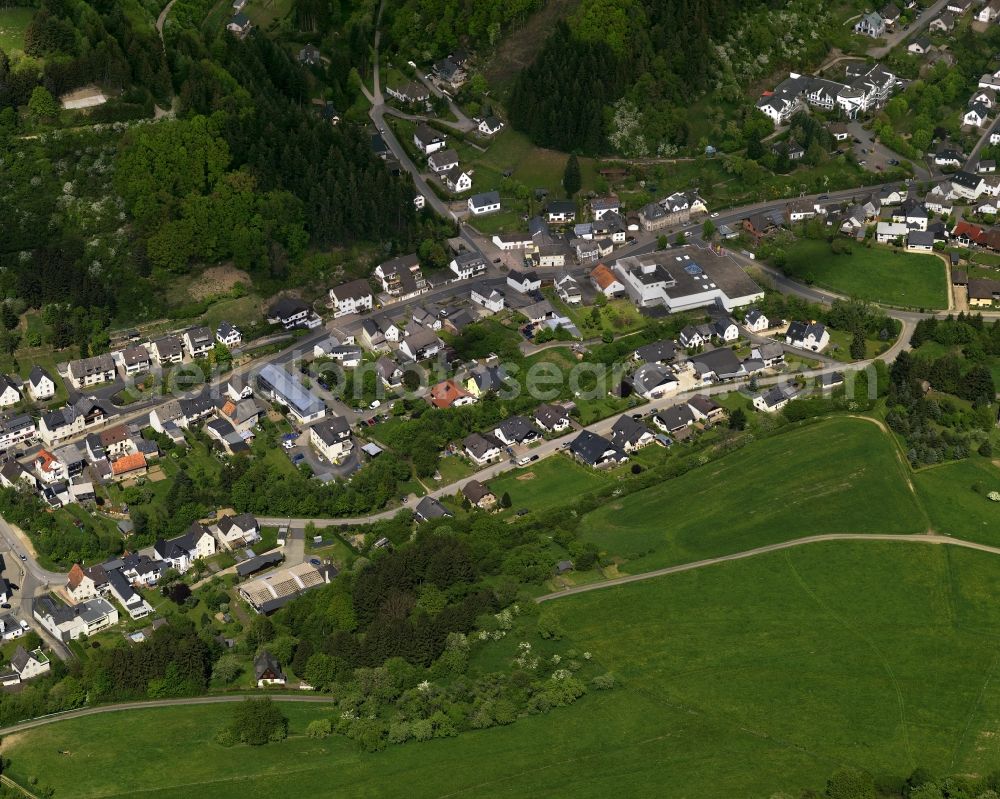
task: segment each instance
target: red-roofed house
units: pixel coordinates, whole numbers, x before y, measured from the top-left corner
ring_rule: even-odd
[[[964,220],[960,220],[951,233],[960,245],[967,246],[970,244],[979,244],[983,241],[984,232],[982,228],[967,222]]]
[[[436,407],[442,409],[476,403],[476,399],[472,394],[459,387],[454,381],[449,379],[430,387],[430,401]]]
[[[145,455],[139,451],[119,458],[111,463],[112,471],[112,476],[115,481],[140,476],[145,473],[147,466]]]
[[[598,264],[592,271],[590,275],[591,280],[594,286],[606,296],[610,298],[620,296],[624,294],[625,288],[612,271],[605,264]]]
[[[63,481],[68,479],[68,465],[47,450],[41,449],[36,457],[34,463],[36,472],[42,481],[47,484]]]

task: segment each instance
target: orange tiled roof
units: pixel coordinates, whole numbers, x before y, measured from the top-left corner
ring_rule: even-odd
[[[41,462],[40,467],[42,470],[47,472],[52,470],[53,464],[57,462],[57,460],[54,455],[46,450],[43,449],[39,451],[37,458]]]
[[[605,289],[617,280],[614,275],[605,264],[600,264],[592,271],[591,276],[601,289]]]
[[[146,460],[143,453],[137,452],[120,458],[112,463],[112,470],[113,474],[118,475],[146,467]]]
[[[454,381],[450,379],[437,384],[430,389],[431,401],[434,406],[442,409],[451,407],[454,402],[460,398],[470,396],[470,394],[459,387]]]

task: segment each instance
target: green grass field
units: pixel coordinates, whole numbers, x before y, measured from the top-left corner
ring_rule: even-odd
[[[521,509],[536,510],[542,508],[569,504],[582,495],[607,483],[610,478],[607,474],[588,469],[561,455],[556,455],[536,462],[527,468],[514,470],[488,482],[490,487],[497,497],[509,492],[514,510]]]
[[[0,9],[0,49],[9,54],[23,51],[24,41],[24,34],[36,10],[32,8],[13,7]]]
[[[986,554],[928,545],[877,543],[817,545],[559,600],[548,605],[567,631],[563,644],[590,653],[620,680],[616,690],[591,693],[571,707],[519,720],[514,725],[364,755],[343,737],[315,741],[302,735],[306,722],[332,712],[322,707],[285,705],[293,733],[287,742],[254,749],[220,747],[211,738],[230,716],[224,705],[148,710],[72,720],[4,738],[5,773],[26,783],[33,776],[56,793],[86,799],[148,796],[152,799],[188,799],[192,794],[227,799],[273,796],[358,797],[605,797],[609,795],[711,799],[726,796],[766,799],[781,790],[797,797],[804,788],[821,789],[827,777],[842,765],[862,766],[878,774],[907,774],[918,765],[939,773],[990,771],[999,761],[1000,685],[995,680],[1000,612],[993,593],[997,559]]]
[[[906,484],[905,474],[893,443],[870,422],[849,418],[836,418],[764,440],[683,475],[593,511],[582,519],[581,536],[612,556],[623,558],[622,570],[634,573],[815,534],[830,533],[911,533],[926,530],[927,521]]]
[[[989,501],[985,495],[990,491],[1000,491],[1000,470],[986,458],[973,457],[962,461],[950,462],[923,470],[914,475],[913,482],[930,518],[932,526],[937,532],[1000,547],[1000,503]]]
[[[825,241],[800,239],[784,248],[787,260],[783,269],[789,276],[809,281],[859,299],[907,307],[935,309],[948,308],[948,288],[944,262],[935,255],[905,253],[885,247],[868,248],[854,244],[851,255],[834,255]]]

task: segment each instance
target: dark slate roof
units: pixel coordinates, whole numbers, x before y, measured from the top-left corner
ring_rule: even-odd
[[[415,514],[419,521],[424,521],[453,516],[436,498],[425,496],[420,500],[415,509]]]
[[[570,451],[586,463],[593,465],[600,463],[605,453],[609,450],[619,450],[613,443],[602,437],[584,429],[570,445]],[[620,457],[620,451],[616,455]]]

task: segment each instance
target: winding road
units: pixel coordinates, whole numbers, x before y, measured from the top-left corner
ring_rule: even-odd
[[[86,707],[40,717],[6,727],[0,729],[0,737],[71,719],[100,714],[122,711],[183,706],[236,703],[252,698],[268,697],[275,701],[305,703],[334,703],[337,697],[310,693],[293,694],[256,693],[255,694],[221,695],[141,701]]]
[[[814,535],[763,546],[744,551],[641,573],[626,575],[598,582],[569,587],[563,590],[536,597],[534,602],[541,603],[568,596],[642,581],[667,575],[675,574],[810,544],[834,541],[872,541],[948,545],[1000,555],[1000,548],[979,543],[932,533],[918,534],[856,534],[844,533]]]

